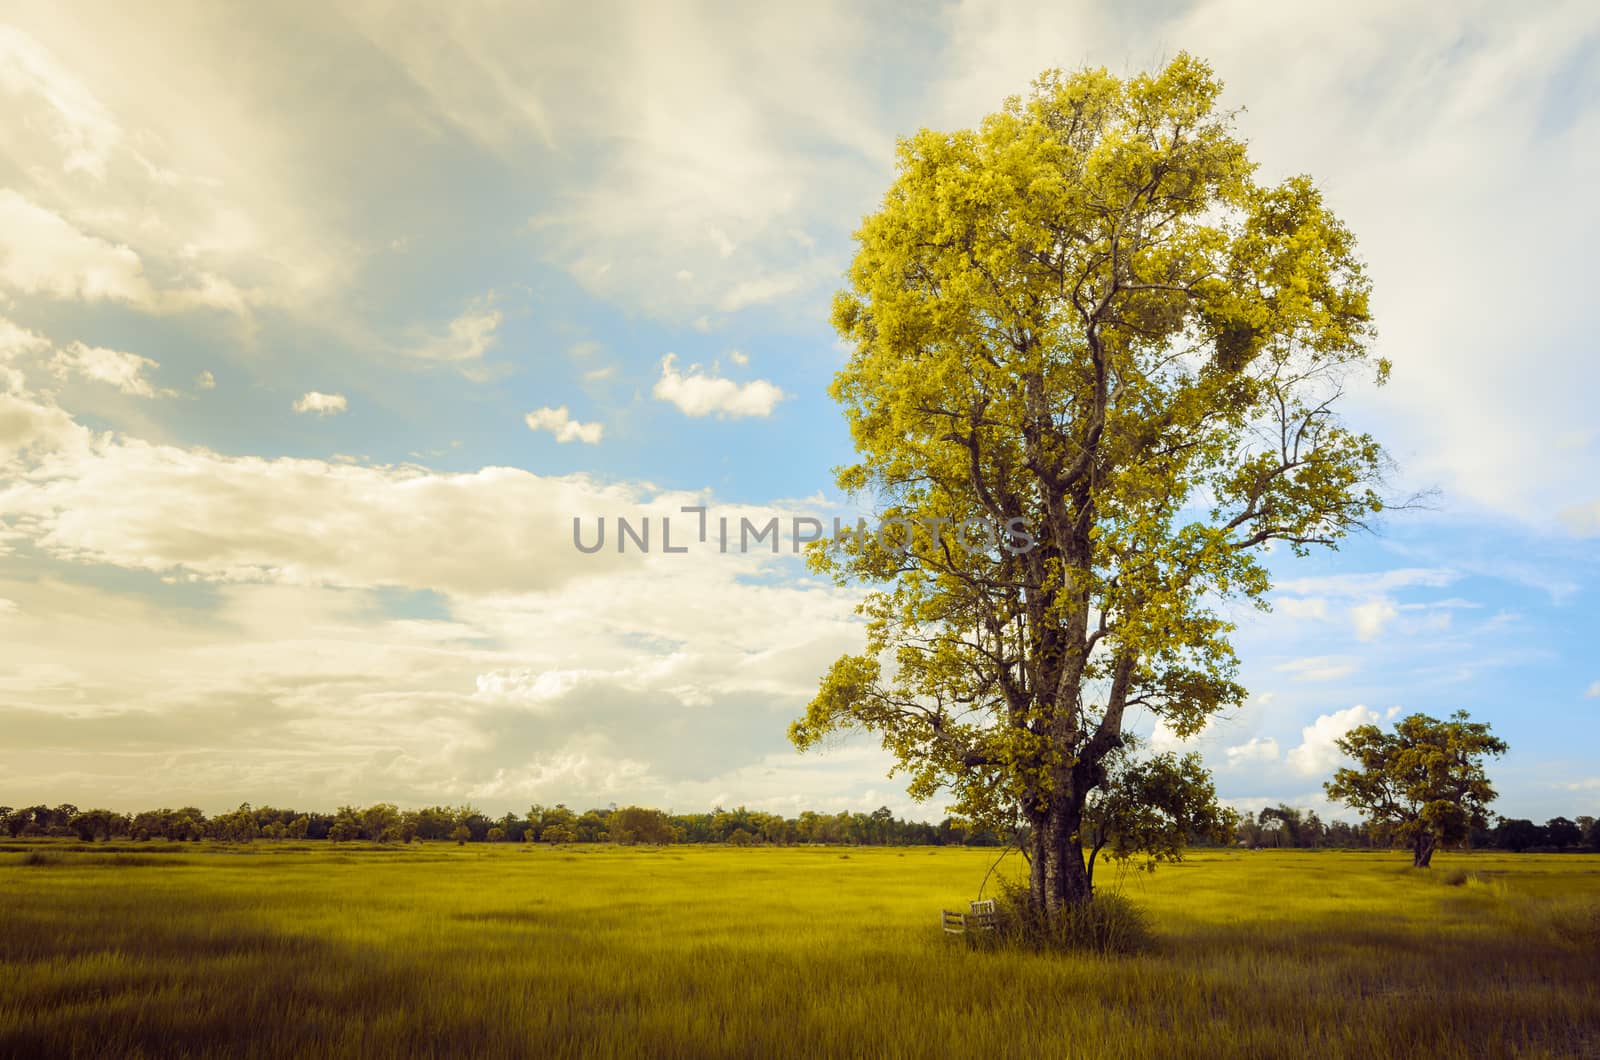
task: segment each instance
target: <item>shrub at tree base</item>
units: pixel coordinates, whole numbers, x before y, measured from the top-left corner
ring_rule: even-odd
[[[1146,912],[1125,896],[1114,892],[1096,891],[1094,901],[1069,905],[1052,912],[1031,897],[1027,883],[1005,881],[997,898],[998,926],[991,932],[969,932],[966,937],[986,948],[1020,949],[1036,952],[1072,952],[1111,956],[1147,952],[1155,946]]]

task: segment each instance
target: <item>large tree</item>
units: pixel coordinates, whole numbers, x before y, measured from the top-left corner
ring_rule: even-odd
[[[1260,185],[1207,65],[1183,54],[1158,74],[1121,80],[1103,71],[1043,74],[1027,100],[1013,99],[974,130],[919,133],[899,143],[897,180],[856,235],[860,245],[832,318],[853,351],[831,388],[851,426],[860,461],[839,471],[840,486],[870,499],[900,529],[812,551],[819,569],[870,584],[866,651],[837,660],[791,735],[802,749],[841,729],[878,732],[921,798],[948,789],[961,813],[980,821],[1027,825],[1031,897],[1051,912],[1091,896],[1080,831],[1087,797],[1101,784],[1131,708],[1142,708],[1182,735],[1243,698],[1223,608],[1230,599],[1262,602],[1270,581],[1258,554],[1275,543],[1296,553],[1337,542],[1383,507],[1374,485],[1384,459],[1378,443],[1339,424],[1334,405],[1353,370],[1383,379],[1388,365],[1369,355],[1368,283],[1349,234],[1306,176]]]
[[[1491,735],[1488,723],[1472,723],[1464,710],[1443,721],[1418,713],[1400,720],[1390,734],[1371,724],[1354,728],[1337,742],[1338,748],[1357,763],[1357,768],[1342,767],[1325,787],[1331,798],[1345,803],[1368,817],[1379,837],[1412,850],[1414,867],[1427,868],[1437,847],[1465,840],[1472,829],[1487,827],[1486,805],[1497,796],[1484,772],[1484,759],[1506,753],[1507,743]]]

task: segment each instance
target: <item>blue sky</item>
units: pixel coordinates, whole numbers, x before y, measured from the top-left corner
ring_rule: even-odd
[[[1194,738],[1231,801],[1317,806],[1343,729],[1403,712],[1470,710],[1511,742],[1494,772],[1508,816],[1600,813],[1599,430],[1591,262],[1600,210],[1583,190],[1600,183],[1600,18],[1589,5],[1343,4],[1284,9],[1215,1],[1188,5],[942,4],[871,14],[852,6],[617,4],[585,10],[235,8],[29,6],[0,21],[0,723],[0,800],[114,805],[472,801],[495,811],[540,802],[895,810],[938,818],[942,805],[913,806],[867,739],[799,757],[783,736],[830,660],[861,643],[850,594],[817,582],[786,557],[576,555],[571,517],[675,512],[688,503],[750,517],[839,511],[830,469],[851,458],[847,431],[825,388],[845,356],[826,322],[857,224],[889,184],[896,135],[972,125],[1048,66],[1145,69],[1186,48],[1214,64],[1265,179],[1309,171],[1357,235],[1375,282],[1380,352],[1396,364],[1389,387],[1350,395],[1349,417],[1390,445],[1400,490],[1437,488],[1431,510],[1389,515],[1378,534],[1310,559],[1275,558],[1275,611],[1237,616],[1249,705]],[[1182,746],[1143,718],[1158,746]]]

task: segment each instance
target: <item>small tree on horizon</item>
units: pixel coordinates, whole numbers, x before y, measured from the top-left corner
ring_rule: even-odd
[[[1457,711],[1445,722],[1417,712],[1397,722],[1393,733],[1385,733],[1375,725],[1358,726],[1336,742],[1341,751],[1357,762],[1357,768],[1342,768],[1324,786],[1329,796],[1364,814],[1380,837],[1412,850],[1414,867],[1427,869],[1438,846],[1463,842],[1474,828],[1487,827],[1487,804],[1497,797],[1484,772],[1484,758],[1505,754],[1509,745],[1490,734],[1490,725],[1470,721],[1467,711]]]

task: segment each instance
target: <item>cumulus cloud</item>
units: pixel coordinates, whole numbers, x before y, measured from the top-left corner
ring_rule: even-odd
[[[204,391],[214,389],[216,385],[216,381],[213,373],[209,370],[203,370],[195,377],[194,384],[196,389]]]
[[[74,376],[111,385],[123,393],[147,398],[156,396],[158,392],[144,374],[145,370],[160,367],[155,360],[131,353],[107,348],[89,346],[81,342],[74,342],[67,348],[58,352],[52,365],[57,375],[63,378]]]
[[[293,410],[298,413],[314,413],[320,415],[334,415],[346,411],[348,407],[347,398],[341,393],[328,394],[311,390],[293,403]]]
[[[1272,763],[1278,761],[1280,750],[1277,741],[1270,737],[1255,737],[1243,744],[1227,747],[1225,753],[1228,767],[1233,768],[1244,765]]]
[[[828,585],[749,576],[785,560],[765,554],[720,555],[713,546],[685,555],[574,552],[570,531],[573,514],[618,513],[659,521],[706,497],[490,467],[470,474],[311,460],[241,458],[101,436],[35,459],[0,489],[0,534],[27,539],[42,556],[160,574],[191,607],[44,577],[0,582],[0,722],[9,734],[0,761],[10,781],[46,796],[191,802],[210,807],[247,799],[333,804],[349,799],[634,801],[691,807],[730,789],[752,804],[782,799],[823,806],[863,797],[860,770],[881,784],[882,755],[847,753],[795,763],[781,736],[831,658],[860,643],[855,594]],[[691,516],[673,536],[693,544]]]
[[[531,430],[549,432],[558,443],[564,444],[575,441],[597,445],[602,439],[604,425],[599,422],[584,423],[572,418],[567,407],[563,405],[555,408],[543,407],[528,413],[524,419]]]
[[[1357,726],[1377,723],[1380,719],[1376,712],[1363,705],[1358,704],[1344,710],[1319,716],[1312,724],[1303,728],[1301,744],[1289,751],[1286,757],[1289,764],[1305,776],[1328,774],[1335,769],[1342,757],[1335,743]]]
[[[699,364],[691,365],[686,373],[678,370],[676,355],[668,353],[661,362],[661,376],[651,392],[658,399],[668,401],[689,417],[702,417],[713,414],[719,417],[767,417],[786,395],[779,387],[765,380],[754,380],[743,384],[706,372]]]

